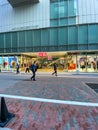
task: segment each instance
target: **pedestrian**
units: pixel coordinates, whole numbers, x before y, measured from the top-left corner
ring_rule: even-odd
[[[19,69],[20,67],[18,62],[17,61],[16,68],[16,72],[17,74],[20,73]]]
[[[56,74],[54,75],[57,76],[57,65],[58,64],[54,63],[53,67],[54,69],[54,73],[53,71],[52,75]]]
[[[29,66],[30,65],[26,64],[25,74],[26,73],[28,72],[29,74]]]
[[[0,73],[1,71],[1,63],[0,65]]]
[[[30,67],[31,70],[33,74],[31,78],[31,81],[33,78],[33,81],[36,81],[35,77],[36,75],[37,68],[36,61],[34,61],[34,62]]]

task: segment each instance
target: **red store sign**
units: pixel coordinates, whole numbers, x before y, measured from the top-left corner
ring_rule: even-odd
[[[48,60],[52,60],[52,56],[48,56]]]
[[[39,52],[38,55],[40,57],[46,57],[47,55],[47,53],[45,52]]]

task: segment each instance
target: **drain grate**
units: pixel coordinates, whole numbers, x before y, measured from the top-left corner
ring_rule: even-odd
[[[98,84],[94,83],[86,83],[86,85],[87,85],[97,93],[98,93]]]

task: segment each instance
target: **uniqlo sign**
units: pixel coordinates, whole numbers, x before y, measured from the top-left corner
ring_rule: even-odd
[[[47,53],[45,52],[39,52],[38,55],[40,57],[46,57],[47,55]]]

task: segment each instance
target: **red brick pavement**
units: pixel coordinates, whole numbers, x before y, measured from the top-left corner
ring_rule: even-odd
[[[15,130],[98,130],[98,107],[81,106],[73,105],[50,103],[31,101],[23,100],[19,99],[15,99],[5,98],[6,103],[9,111],[15,114],[15,118],[14,118],[8,123],[7,127],[12,129]],[[84,83],[89,82],[98,82],[97,78],[85,78],[65,77],[39,77],[41,76],[37,77],[37,81],[32,81],[28,78],[19,82],[14,85],[7,88],[3,91],[0,92],[1,93],[5,93],[5,94],[22,96],[33,97],[50,99],[67,100],[76,101],[98,103],[98,94],[97,94]]]

